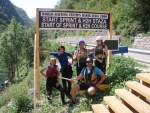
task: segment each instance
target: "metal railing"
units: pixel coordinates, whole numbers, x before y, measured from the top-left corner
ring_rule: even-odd
[[[128,52],[133,53],[141,54],[144,55],[148,55],[150,59],[150,57],[149,54],[150,56],[150,50],[144,50],[140,49],[128,48]],[[150,64],[150,60],[140,59],[133,58],[136,60],[146,63]],[[78,43],[72,42],[65,42],[61,41],[62,43],[76,45],[77,47]],[[86,44],[86,46],[93,47],[97,46],[96,45],[92,44]]]
[[[140,49],[128,48],[128,51],[134,53],[138,53],[148,55],[150,55],[150,50],[144,50]],[[78,43],[72,42],[66,42],[60,41],[63,43],[69,44],[78,45]],[[97,46],[94,44],[86,44],[86,46],[93,47]]]

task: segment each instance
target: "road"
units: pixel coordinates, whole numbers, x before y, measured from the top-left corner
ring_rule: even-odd
[[[143,54],[137,53],[129,52],[122,55],[124,55],[124,56],[133,58],[134,59],[138,61],[138,62],[147,66],[147,68],[139,68],[144,72],[150,72],[150,55]]]

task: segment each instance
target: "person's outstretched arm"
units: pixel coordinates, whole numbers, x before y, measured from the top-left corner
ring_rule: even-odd
[[[42,52],[44,54],[48,54],[49,56],[50,52],[49,51],[41,50],[39,51]]]
[[[92,49],[87,49],[87,53],[89,54],[89,53],[94,51],[94,48],[90,48]]]

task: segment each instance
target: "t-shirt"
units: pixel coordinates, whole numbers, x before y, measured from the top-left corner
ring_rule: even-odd
[[[58,66],[57,65],[57,68],[56,68],[59,73],[60,70]],[[46,67],[45,65],[46,70],[48,70],[48,66],[49,66],[51,65],[47,65]]]
[[[63,52],[65,53],[61,54],[58,52],[50,52],[50,55],[53,55],[58,58],[59,61],[62,68],[64,68],[68,67],[69,62],[68,61],[68,56],[71,57],[72,57],[72,54],[71,54],[67,52]]]
[[[99,68],[95,67],[94,68],[94,74],[95,76],[99,76],[103,73],[102,72]],[[92,68],[90,69],[87,67],[86,66],[87,71],[86,72],[86,76],[90,73]],[[84,75],[84,69],[86,68],[84,68],[82,69],[80,74]]]

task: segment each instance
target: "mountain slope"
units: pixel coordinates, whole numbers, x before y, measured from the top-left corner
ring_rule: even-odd
[[[1,32],[6,28],[9,23],[10,25],[11,20],[13,16],[16,18],[17,22],[21,23],[23,25],[29,25],[33,23],[31,19],[28,17],[26,13],[23,9],[19,8],[13,4],[8,0],[0,0],[0,32]]]

